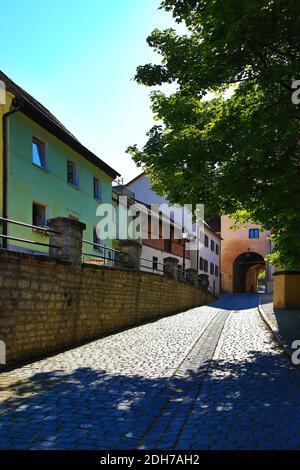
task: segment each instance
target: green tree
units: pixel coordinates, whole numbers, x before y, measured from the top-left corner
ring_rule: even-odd
[[[176,92],[168,96],[159,91],[151,93],[153,111],[157,122],[148,133],[148,141],[142,150],[133,145],[128,150],[137,164],[143,167],[151,178],[154,189],[161,194],[165,194],[172,203],[204,203],[207,217],[214,214],[233,214],[240,222],[250,220],[273,230],[274,249],[272,259],[273,264],[294,268],[300,266],[300,180],[299,129],[300,107],[297,103],[300,93],[291,87],[294,80],[300,79],[300,0],[165,0],[161,7],[172,13],[177,22],[186,22],[187,34],[179,35],[172,29],[162,31],[154,30],[147,40],[149,45],[162,56],[161,64],[148,64],[137,67],[136,82],[149,86],[171,83],[177,84]],[[228,88],[232,94],[226,95]]]

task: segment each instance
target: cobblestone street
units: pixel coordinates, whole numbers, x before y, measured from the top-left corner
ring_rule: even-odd
[[[263,322],[257,309],[258,296],[243,294],[227,296],[214,303],[124,331],[0,375],[0,394],[1,416],[0,449],[261,449],[300,449],[300,373],[280,350]]]

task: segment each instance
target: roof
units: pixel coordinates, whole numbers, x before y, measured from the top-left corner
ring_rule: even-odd
[[[204,226],[217,237],[221,240],[222,240],[222,239],[221,235],[217,232],[205,221],[204,222]]]
[[[6,90],[12,93],[17,99],[17,105],[23,113],[66,144],[81,155],[87,160],[113,178],[121,175],[119,173],[103,161],[83,145],[52,113],[39,102],[14,82],[1,71],[0,72],[0,78],[5,84]]]
[[[209,231],[210,231],[220,239],[222,239],[218,232],[219,231],[214,229],[216,228],[211,224],[211,219],[207,220],[209,221],[204,221],[204,224]],[[124,185],[127,187],[143,176],[146,176],[144,171],[130,181]],[[150,207],[151,206],[142,201],[140,201],[136,199],[136,201],[147,206],[148,207]]]
[[[127,186],[133,183],[140,178],[140,177],[145,176],[145,172],[143,172],[141,173],[135,177],[127,183],[124,185]]]
[[[221,233],[221,220],[220,216],[215,216],[208,218],[206,221],[207,223],[214,232]]]

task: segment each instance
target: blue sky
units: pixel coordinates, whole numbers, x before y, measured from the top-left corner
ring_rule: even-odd
[[[175,25],[170,14],[158,9],[161,0],[44,0],[13,0],[2,5],[1,38],[5,40],[4,48],[2,42],[0,68],[18,84],[49,108],[80,141],[123,175],[125,183],[140,172],[125,152],[127,146],[136,143],[140,146],[146,141],[146,133],[153,123],[149,97],[150,89],[135,83],[132,79],[135,73],[136,66],[152,61],[159,62],[159,57],[146,45],[146,37],[155,27],[166,28]]]

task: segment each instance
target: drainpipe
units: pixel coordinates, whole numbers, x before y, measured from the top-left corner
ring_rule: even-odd
[[[8,118],[15,113],[20,110],[20,106],[18,106],[3,114],[2,122],[3,128],[3,190],[2,199],[3,203],[2,212],[2,218],[8,218],[7,205],[8,207],[7,200],[8,178],[8,169],[7,146],[7,130]],[[3,228],[2,233],[4,236],[8,234],[7,226],[7,222],[3,221]],[[7,239],[3,237],[2,242],[2,247],[7,250]],[[14,106],[14,102],[13,100],[12,106]]]

